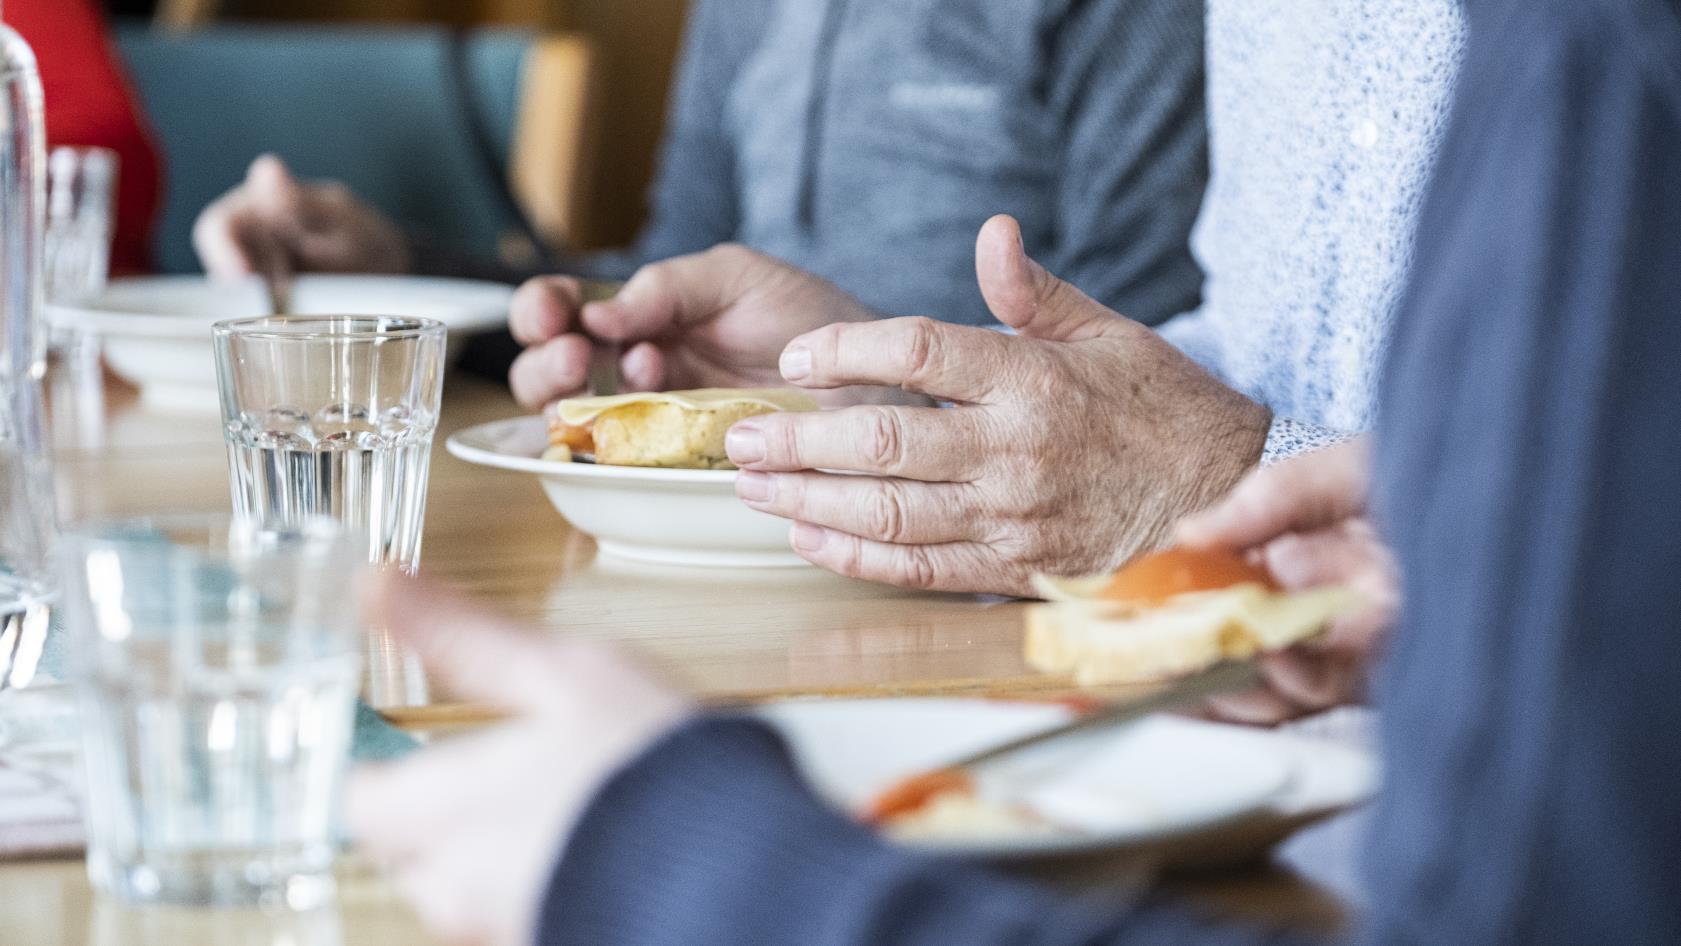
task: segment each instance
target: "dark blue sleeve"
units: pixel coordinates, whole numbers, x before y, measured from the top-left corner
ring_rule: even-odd
[[[1388,784],[1369,848],[1374,940],[1385,942],[1681,943],[1681,818],[1674,796],[1681,769],[1681,27],[1673,0],[1503,0],[1471,3],[1472,35],[1456,111],[1418,232],[1414,283],[1401,312],[1379,427],[1380,510],[1405,571],[1405,616],[1381,688]]]
[[[664,741],[618,776],[598,798],[568,842],[542,912],[538,940],[545,946],[749,946],[753,944],[797,944],[801,946],[1137,946],[1190,942],[1211,946],[1257,946],[1291,941],[1215,925],[1171,907],[1141,907],[1121,915],[967,866],[892,848],[824,806],[801,784],[778,737],[761,724],[739,720],[709,720],[690,725]]]

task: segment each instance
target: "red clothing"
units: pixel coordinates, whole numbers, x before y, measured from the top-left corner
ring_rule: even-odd
[[[48,145],[104,146],[119,155],[116,220],[111,262],[113,274],[144,272],[152,269],[151,240],[162,187],[159,154],[123,66],[107,36],[106,22],[93,0],[5,0],[3,19],[28,41],[38,59],[44,90]]]

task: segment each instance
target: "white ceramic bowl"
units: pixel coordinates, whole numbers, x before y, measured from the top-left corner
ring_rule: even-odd
[[[220,320],[268,315],[268,299],[260,281],[214,282],[202,276],[164,276],[117,279],[98,297],[73,305],[48,305],[46,314],[55,327],[84,331],[99,336],[103,355],[114,372],[139,386],[146,401],[165,408],[213,411],[219,409],[210,326]],[[466,333],[494,328],[505,322],[513,290],[505,285],[479,281],[402,276],[306,275],[295,280],[292,305],[296,314],[384,315],[433,318],[447,324],[453,341]]]
[[[627,559],[662,564],[716,567],[795,567],[809,565],[788,546],[789,522],[746,507],[734,494],[735,471],[658,469],[543,460],[539,456],[547,446],[546,421],[534,416],[491,422],[459,432],[447,440],[448,451],[460,459],[487,466],[537,474],[554,507],[577,529],[595,538],[602,553]]]

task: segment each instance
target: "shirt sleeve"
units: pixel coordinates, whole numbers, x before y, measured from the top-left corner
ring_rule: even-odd
[[[736,718],[697,721],[669,737],[611,781],[575,830],[556,869],[540,921],[538,941],[546,946],[700,946],[710,944],[784,943],[812,946],[1091,946],[1195,942],[1204,946],[1255,946],[1299,941],[1219,925],[1167,905],[1147,904],[1124,911],[1105,910],[975,868],[889,846],[821,804],[797,778],[785,746],[765,725]]]
[[[1354,438],[1357,434],[1275,416],[1270,425],[1263,449],[1260,464],[1264,466],[1306,453],[1326,448]]]
[[[728,125],[729,100],[739,72],[755,50],[762,34],[754,25],[769,21],[770,0],[700,0],[692,5],[673,89],[655,178],[650,195],[650,218],[634,245],[634,262],[646,262],[699,251],[735,238],[740,223],[734,138]]]
[[[1412,284],[1398,313],[1374,460],[1379,517],[1402,565],[1405,612],[1377,690],[1388,774],[1368,850],[1371,943],[1681,943],[1681,828],[1672,789],[1681,765],[1681,635],[1681,503],[1676,500],[1681,441],[1681,12],[1665,0],[1500,0],[1469,5],[1473,26],[1455,113],[1421,217]]]
[[[1045,265],[1098,301],[1151,326],[1197,305],[1202,278],[1188,244],[1207,179],[1207,135],[1204,112],[1203,7],[1201,0],[1073,0],[1051,40],[1048,92],[1054,113],[1062,116],[1065,147],[1056,202],[1056,244]]]

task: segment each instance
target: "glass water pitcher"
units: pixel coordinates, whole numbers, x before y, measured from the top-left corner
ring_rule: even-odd
[[[33,676],[47,633],[48,612],[56,597],[51,546],[55,525],[51,477],[43,432],[41,381],[45,368],[41,273],[44,214],[44,136],[41,87],[35,57],[18,33],[0,23],[0,195],[0,690],[26,685]]]

